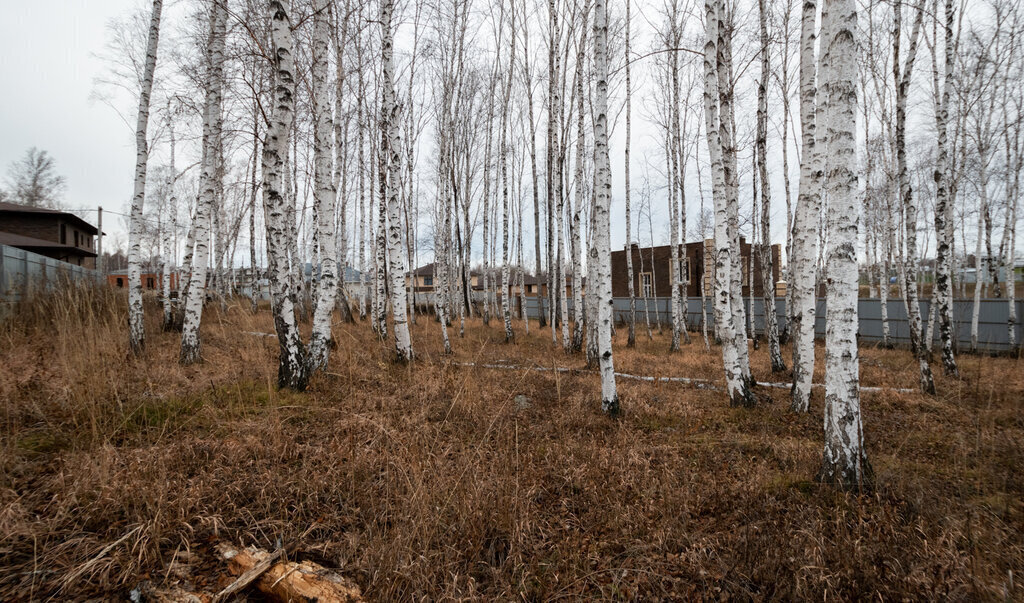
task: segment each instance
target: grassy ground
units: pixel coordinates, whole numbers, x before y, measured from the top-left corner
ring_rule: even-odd
[[[376,342],[366,324],[339,325],[328,372],[315,377],[307,394],[275,391],[277,340],[248,332],[273,332],[268,311],[251,316],[244,303],[205,310],[203,365],[180,367],[176,334],[158,332],[156,306],[148,307],[148,348],[139,359],[128,355],[123,301],[110,292],[45,300],[0,328],[0,447],[0,600],[119,598],[141,581],[215,592],[223,565],[210,553],[217,539],[272,548],[282,542],[294,556],[313,558],[355,579],[370,600],[503,599],[946,599],[995,600],[1024,598],[1024,476],[1024,360],[961,356],[963,381],[938,378],[938,397],[888,391],[863,394],[865,439],[878,484],[870,494],[843,494],[814,483],[822,449],[821,390],[805,416],[790,413],[786,389],[759,388],[760,404],[754,410],[730,409],[721,392],[680,384],[619,380],[624,417],[609,421],[599,411],[599,380],[532,323],[529,337],[516,320],[517,344],[504,345],[501,324],[468,323],[464,339],[453,329],[454,360],[440,355],[439,326],[422,316],[412,332],[420,359],[409,367],[389,364],[389,345]],[[649,341],[641,329],[636,350],[626,350],[624,328],[616,335],[616,369],[637,374],[721,380],[719,351],[705,352],[698,333],[692,344],[670,356],[664,334]],[[915,364],[907,352],[866,348],[861,357],[863,385],[914,388]],[[575,368],[575,372],[471,368],[455,362]],[[764,348],[751,354],[759,380],[785,380],[770,375]]]

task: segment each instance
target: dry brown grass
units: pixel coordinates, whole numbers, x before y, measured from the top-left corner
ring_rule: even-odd
[[[675,383],[619,382],[625,417],[610,421],[599,413],[599,382],[593,373],[468,368],[456,361],[583,368],[582,358],[565,356],[534,323],[528,337],[517,320],[517,344],[505,346],[500,323],[470,325],[463,340],[453,330],[454,359],[442,357],[437,323],[421,316],[413,336],[420,358],[410,366],[391,365],[389,345],[377,342],[365,324],[336,325],[337,341],[328,373],[317,376],[306,395],[275,391],[276,340],[243,332],[273,332],[268,312],[250,316],[246,303],[207,307],[202,366],[177,365],[177,334],[158,332],[156,306],[149,307],[149,345],[140,359],[128,355],[123,299],[104,291],[52,298],[0,329],[0,397],[3,401],[0,471],[0,600],[117,598],[144,579],[162,585],[187,579],[196,589],[213,589],[220,569],[209,548],[217,538],[272,548],[278,543],[353,577],[372,600],[469,598],[547,600],[591,598],[626,599],[1020,599],[1024,552],[1024,518],[1022,469],[1024,365],[1020,359],[962,357],[963,381],[938,380],[939,396],[886,392],[864,394],[865,437],[878,482],[872,494],[843,494],[812,482],[821,454],[821,393],[806,416],[789,413],[785,389],[759,389],[761,405],[752,410],[730,409],[719,392]],[[622,330],[617,334],[617,369],[630,373],[720,380],[718,351],[705,352],[699,340],[670,356],[664,336],[627,351]],[[914,363],[905,351],[862,349],[864,385],[915,387]],[[752,354],[757,377],[769,381],[764,349]],[[179,571],[184,552],[191,552],[191,576]],[[517,394],[529,396],[530,408],[517,407]]]

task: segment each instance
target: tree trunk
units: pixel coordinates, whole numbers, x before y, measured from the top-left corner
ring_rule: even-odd
[[[314,142],[314,205],[317,218],[317,239],[319,246],[319,274],[311,337],[308,351],[309,371],[312,372],[326,367],[332,339],[331,326],[336,299],[338,274],[335,225],[335,203],[337,192],[331,172],[331,139],[334,128],[329,101],[328,74],[329,53],[328,0],[316,0],[313,17],[313,40],[312,97],[315,123]]]
[[[793,337],[793,382],[791,407],[794,412],[808,412],[814,368],[814,330],[816,314],[816,275],[815,264],[818,251],[818,231],[820,224],[820,196],[821,164],[820,151],[816,147],[815,25],[816,17],[816,0],[804,0],[801,22],[800,81],[801,152],[797,202],[793,227],[793,242],[792,275],[793,303],[791,332]]]
[[[162,0],[153,0],[144,69],[141,82],[136,129],[136,157],[134,191],[131,207],[129,235],[129,340],[132,351],[137,354],[144,348],[145,338],[144,316],[142,298],[141,265],[141,240],[143,228],[143,215],[148,157],[148,145],[147,136],[150,102],[158,48]]]
[[[206,280],[210,249],[210,220],[221,184],[217,162],[217,149],[222,127],[222,99],[227,10],[222,3],[214,3],[211,12],[211,26],[208,47],[208,66],[204,112],[203,147],[200,178],[200,190],[193,222],[194,249],[191,257],[188,293],[184,307],[180,359],[181,364],[191,364],[200,361],[201,343],[199,330],[206,293]]]
[[[765,0],[758,0],[759,5],[761,70],[758,93],[756,150],[760,184],[761,221],[760,226],[762,240],[761,244],[760,265],[762,277],[764,325],[768,343],[771,368],[772,372],[781,372],[787,370],[781,353],[777,320],[775,308],[775,283],[773,277],[773,264],[770,221],[771,207],[770,183],[768,178],[766,145],[767,133],[767,95],[770,61]],[[753,300],[753,288],[751,288],[751,300]]]
[[[634,276],[632,256],[631,215],[630,164],[631,122],[631,58],[630,54],[631,46],[631,8],[632,0],[625,0],[626,10],[624,26],[625,30],[625,124],[624,169],[626,248],[626,262],[630,308],[627,347],[635,347],[636,302],[634,287]],[[581,95],[580,119],[582,132],[582,93]],[[583,183],[580,177],[577,182]]]
[[[279,343],[278,387],[301,391],[305,389],[308,377],[305,351],[297,325],[295,302],[293,295],[293,270],[289,269],[289,247],[292,243],[292,227],[288,219],[289,196],[283,182],[283,175],[290,131],[293,120],[295,88],[293,48],[289,1],[272,0],[269,5],[275,74],[272,111],[263,146],[263,199],[267,239],[268,269],[272,295],[275,326]]]
[[[823,12],[823,50],[824,122],[828,130],[829,170],[825,183],[829,200],[827,272],[828,276],[828,305],[826,334],[825,443],[820,481],[851,489],[861,489],[870,485],[871,471],[864,448],[860,414],[858,350],[856,337],[858,322],[858,279],[857,252],[859,207],[857,201],[857,163],[855,147],[857,52],[856,40],[857,14],[854,0],[825,0],[826,6]]]
[[[594,135],[595,156],[596,196],[593,220],[596,240],[590,256],[597,266],[597,277],[593,287],[598,299],[598,312],[597,321],[599,358],[602,388],[602,410],[611,417],[620,414],[619,400],[616,389],[612,345],[613,302],[611,288],[610,251],[610,219],[611,185],[607,126],[608,94],[608,26],[605,0],[596,0],[594,19],[594,55],[596,86],[594,101],[595,118]]]
[[[175,148],[176,144],[173,117],[170,113],[170,102],[168,104],[169,156],[169,167],[166,185],[168,190],[168,204],[171,214],[171,226],[164,234],[164,255],[162,281],[163,297],[163,305],[162,330],[167,331],[172,329],[174,321],[174,309],[171,299],[171,280],[177,249],[175,234],[177,227],[177,200],[175,192],[177,175],[175,164]]]
[[[742,369],[734,329],[743,329],[742,324],[736,325],[733,318],[731,298],[731,274],[733,267],[729,250],[731,243],[729,228],[729,216],[721,134],[720,129],[727,127],[720,119],[718,65],[721,55],[719,47],[721,27],[719,17],[720,4],[718,0],[705,0],[704,88],[704,115],[713,181],[713,194],[715,210],[714,280],[715,318],[718,333],[720,333],[727,392],[732,406],[753,406],[754,399]]]
[[[387,158],[387,171],[380,174],[382,210],[386,207],[387,217],[387,252],[388,256],[387,271],[397,359],[401,363],[411,361],[414,355],[409,332],[405,284],[405,259],[402,247],[403,234],[399,193],[401,182],[402,150],[398,109],[394,84],[392,16],[394,0],[384,0],[381,5],[382,59],[382,108],[381,133],[382,157]]]
[[[732,15],[727,12],[724,2],[719,4],[719,18],[717,56],[718,89],[720,106],[719,142],[721,146],[729,241],[727,249],[731,265],[729,274],[730,306],[734,327],[735,346],[743,379],[748,383],[748,391],[753,384],[749,366],[749,355],[745,325],[746,315],[742,293],[743,270],[740,240],[737,153],[733,107],[734,95],[734,85],[732,75],[732,46],[733,28]],[[754,403],[752,394],[745,402],[749,405]]]

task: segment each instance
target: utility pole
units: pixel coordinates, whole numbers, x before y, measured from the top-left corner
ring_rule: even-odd
[[[100,280],[102,281],[103,275],[103,232],[102,219],[103,211],[101,206],[98,206],[98,214],[97,227],[98,231],[97,244],[97,250],[96,269],[99,275]]]

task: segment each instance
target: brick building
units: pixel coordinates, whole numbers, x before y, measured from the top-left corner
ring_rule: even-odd
[[[0,244],[18,248],[72,264],[88,268],[95,268],[97,258],[95,239],[98,229],[72,213],[57,210],[0,202]]]
[[[638,297],[667,297],[671,295],[670,280],[671,246],[667,245],[641,248],[634,243],[632,247],[634,280],[634,294]],[[709,239],[702,242],[693,242],[680,245],[681,274],[688,274],[687,297],[700,297],[704,289],[710,294],[713,287],[713,241]],[[626,258],[627,250],[611,252],[612,290],[613,297],[629,297]],[[743,296],[750,296],[749,277],[751,245],[741,238],[740,243],[743,268]],[[754,296],[763,296],[763,287],[759,254],[755,253],[753,258],[754,280]],[[779,281],[781,245],[772,245],[772,281]]]

